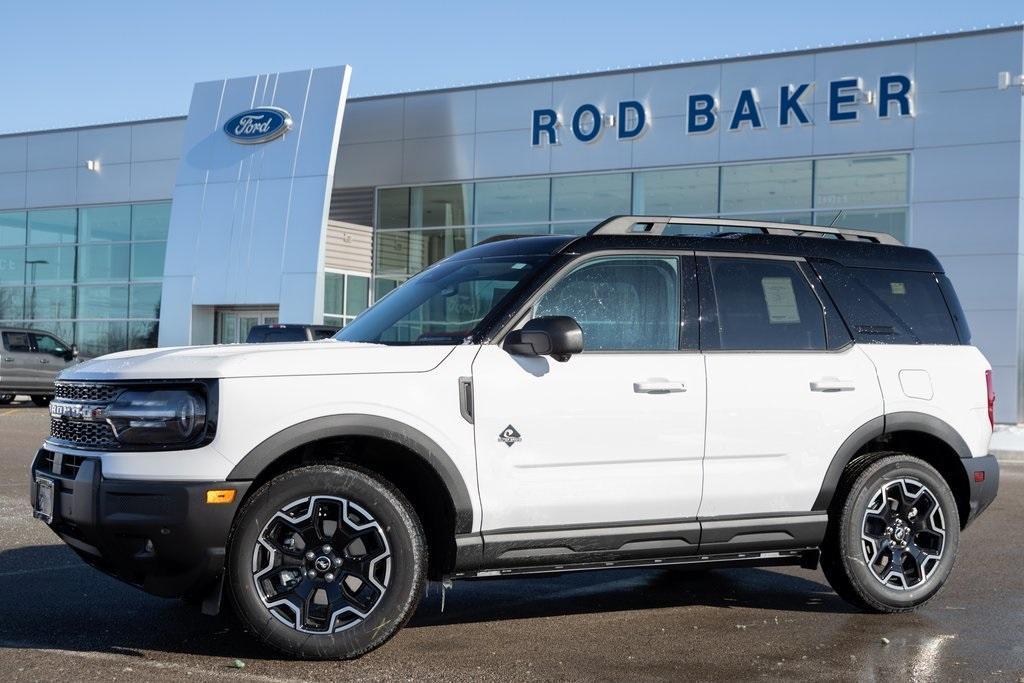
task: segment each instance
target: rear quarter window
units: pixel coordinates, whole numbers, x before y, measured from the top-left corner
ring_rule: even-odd
[[[819,263],[814,264],[857,342],[873,343],[914,344],[965,344],[946,297],[951,297],[953,306],[959,311],[959,304],[950,285],[947,295],[939,279],[945,276],[936,273],[870,268],[846,268],[833,263]]]

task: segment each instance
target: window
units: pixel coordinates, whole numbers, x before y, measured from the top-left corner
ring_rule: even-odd
[[[600,174],[602,175],[556,177],[552,179],[552,221],[563,221],[592,219],[588,226],[593,227],[597,222],[612,215],[629,213],[631,202],[631,174]]]
[[[136,241],[151,240],[166,241],[169,226],[171,205],[168,201],[135,205],[131,206],[131,238]]]
[[[129,318],[158,318],[160,306],[162,288],[160,284],[144,284],[131,286],[131,292],[129,314]]]
[[[369,277],[350,275],[347,278],[347,285],[345,299],[345,315],[352,317],[359,314],[369,306]]]
[[[814,206],[818,208],[868,206],[878,206],[906,204],[908,197],[908,157],[904,155],[831,159],[815,161],[815,189]]]
[[[0,287],[0,320],[19,320],[23,318],[24,314],[24,288],[20,287]]]
[[[684,216],[714,214],[718,212],[718,167],[713,167],[642,172],[634,174],[633,197],[633,213],[640,215],[680,215]]]
[[[383,189],[378,192],[377,203],[377,216],[376,227],[380,229],[406,228],[410,227],[410,188],[397,188],[393,189]]]
[[[0,248],[0,284],[24,284],[25,280],[25,266],[26,250],[23,248]]]
[[[678,259],[671,257],[637,256],[598,258],[582,264],[556,283],[534,306],[533,317],[566,315],[574,318],[583,330],[584,351],[638,351],[677,350],[679,346],[680,306]]]
[[[713,257],[709,259],[712,286],[717,303],[717,330],[722,350],[820,350],[826,348],[823,308],[795,262],[768,259],[719,258]]]
[[[78,288],[78,317],[84,319],[110,319],[127,317],[128,309],[128,286],[118,285],[120,286],[84,286]]]
[[[95,207],[81,209],[79,215],[80,226],[79,241],[83,242],[128,241],[131,236],[131,205],[126,205]]]
[[[826,286],[858,341],[887,343],[958,344],[959,340],[953,319],[936,275],[932,273],[864,268],[847,268],[823,266],[821,270]],[[959,309],[959,303],[955,302],[954,307]]]
[[[129,246],[126,242],[118,244],[105,244],[81,245],[78,250],[77,282],[94,282],[123,281],[129,278]]]
[[[31,352],[31,346],[29,334],[17,332],[5,332],[2,334],[5,350],[12,352]]]
[[[27,318],[32,319],[58,319],[74,317],[74,288],[67,286],[42,286],[40,287],[30,287],[26,289]]]
[[[471,223],[473,186],[469,184],[452,184],[412,188],[411,197],[411,218],[413,227],[438,227],[467,225]]]
[[[342,327],[369,306],[369,288],[370,278],[366,276],[327,272],[325,277],[324,312],[326,324]],[[325,336],[333,336],[332,333]]]
[[[134,243],[131,248],[131,279],[159,279],[163,277],[166,246],[166,242],[158,242],[148,243]]]
[[[513,256],[482,259],[452,260],[437,264],[413,277],[404,285],[379,301],[362,315],[348,324],[336,336],[337,340],[402,345],[455,345],[472,335],[485,316],[500,304],[516,285],[534,272],[535,268],[548,258],[544,256]]]
[[[550,180],[546,178],[521,180],[476,183],[475,223],[479,225],[496,224],[513,225],[517,223],[543,223],[548,221],[550,192]]]
[[[75,243],[77,235],[77,211],[73,209],[59,209],[55,210],[28,211],[28,226],[29,244]]]
[[[34,334],[33,337],[35,341],[36,349],[38,352],[61,357],[65,356],[69,352],[63,343],[57,341],[55,338],[48,335]]]
[[[759,212],[809,209],[812,205],[812,165],[810,161],[726,166],[721,168],[721,213]]]
[[[0,246],[23,246],[26,242],[26,212],[5,212],[0,214]]]
[[[92,358],[122,350],[128,348],[127,337],[127,323],[123,321],[112,321],[108,322],[80,322],[76,324],[77,334],[77,343],[83,357]]]
[[[28,247],[25,261],[26,277],[27,284],[73,284],[75,279],[75,258],[76,248],[72,246],[56,246],[52,247]]]

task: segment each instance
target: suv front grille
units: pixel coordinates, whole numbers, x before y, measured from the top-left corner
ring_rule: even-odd
[[[79,383],[55,382],[55,400],[63,399],[73,401],[94,402],[111,403],[124,388],[118,386],[93,383]]]
[[[121,448],[110,425],[102,421],[90,421],[66,417],[51,417],[51,440],[68,446],[91,450],[115,450]],[[127,388],[120,385],[91,382],[56,382],[54,404],[88,404],[92,406],[107,406],[114,402],[119,394]],[[72,465],[66,460],[63,467],[77,467],[78,462]]]
[[[109,424],[101,422],[88,422],[63,420],[59,418],[51,418],[51,438],[69,445],[89,449],[118,449],[119,445]]]

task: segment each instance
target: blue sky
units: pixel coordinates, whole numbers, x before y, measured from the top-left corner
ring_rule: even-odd
[[[439,0],[427,2],[284,0],[230,0],[119,1],[9,0],[0,23],[0,89],[5,98],[0,133],[185,114],[195,81],[346,63],[353,64],[353,96],[781,50],[949,31],[1024,21],[1024,4],[1019,0],[902,0],[751,2],[657,2],[592,0],[588,2],[513,0],[506,2]]]

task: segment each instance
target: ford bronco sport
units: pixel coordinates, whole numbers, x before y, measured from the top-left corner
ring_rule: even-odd
[[[865,611],[909,611],[932,598],[951,574],[961,533],[996,496],[999,466],[987,450],[994,419],[990,365],[973,345],[956,295],[934,255],[877,233],[760,222],[629,216],[611,218],[584,236],[500,237],[456,254],[419,273],[328,340],[306,344],[238,345],[131,351],[104,357],[64,371],[51,406],[52,430],[32,464],[31,501],[35,512],[88,563],[156,595],[192,598],[213,614],[227,597],[247,629],[272,646],[298,658],[356,657],[382,644],[408,620],[429,580],[679,564],[820,566],[839,595]]]

